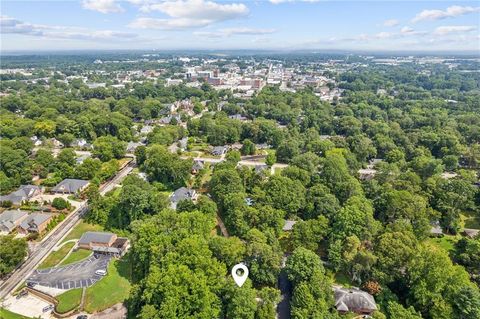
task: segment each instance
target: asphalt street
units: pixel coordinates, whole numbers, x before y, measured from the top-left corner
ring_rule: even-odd
[[[35,251],[29,255],[25,262],[18,267],[0,286],[0,299],[4,298],[22,282],[31,275],[33,271],[65,235],[69,233],[72,228],[78,223],[80,219],[88,210],[88,206],[83,202],[82,205],[75,211],[68,215],[66,219],[53,230],[37,247]],[[112,180],[103,185],[100,190],[100,194],[104,194],[114,188],[115,184],[118,184],[132,170],[135,165],[135,161],[133,160],[121,170],[117,174]]]

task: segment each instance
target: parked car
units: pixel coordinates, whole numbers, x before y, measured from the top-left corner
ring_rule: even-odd
[[[43,312],[47,312],[54,309],[54,306],[50,304],[50,305],[47,306],[42,309]]]
[[[80,315],[75,318],[77,319],[86,319],[89,317],[86,315]]]
[[[24,290],[21,291],[21,292],[17,294],[16,299],[19,299],[23,297],[24,296],[28,295],[28,291]]]
[[[107,271],[103,269],[98,269],[100,270],[96,270],[95,273],[97,275],[101,276],[105,276],[107,273]]]
[[[37,284],[33,282],[27,282],[27,287],[32,288]]]

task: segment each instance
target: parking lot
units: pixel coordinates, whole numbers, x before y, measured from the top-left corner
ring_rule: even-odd
[[[96,275],[94,271],[101,270],[106,270],[111,257],[109,256],[99,255],[98,259],[93,256],[80,262],[60,267],[54,267],[35,271],[32,276],[27,279],[27,283],[30,283],[43,286],[67,290],[77,288],[89,287],[102,278],[102,276]]]
[[[32,318],[38,318],[47,319],[54,318],[50,310],[44,313],[42,309],[51,304],[31,294],[29,294],[17,300],[15,296],[10,296],[4,300],[3,304],[1,304],[3,307],[15,313]]]

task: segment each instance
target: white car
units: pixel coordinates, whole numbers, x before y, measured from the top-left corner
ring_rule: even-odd
[[[105,276],[107,273],[107,271],[102,269],[98,269],[100,270],[96,270],[95,273],[96,275]]]

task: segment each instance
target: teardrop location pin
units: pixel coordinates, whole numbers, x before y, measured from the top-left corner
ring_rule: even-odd
[[[243,285],[248,277],[249,272],[247,267],[242,263],[239,263],[233,267],[231,273],[234,280],[236,284],[240,287]],[[243,272],[243,274],[239,275],[237,272],[238,270],[242,270]]]

